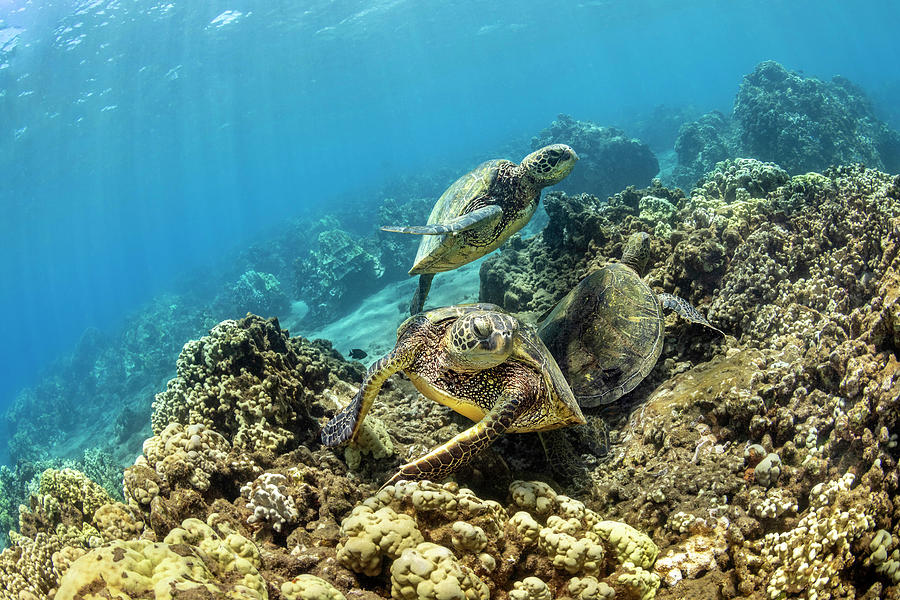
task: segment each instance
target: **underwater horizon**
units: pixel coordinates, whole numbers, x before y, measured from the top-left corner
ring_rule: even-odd
[[[233,584],[206,555],[241,556],[246,598],[340,598],[351,589],[370,597],[430,598],[410,570],[429,561],[467,597],[530,600],[557,598],[889,598],[900,590],[900,521],[897,516],[900,403],[900,61],[897,2],[589,0],[569,3],[365,1],[0,0],[0,307],[5,350],[0,372],[0,549],[0,598],[72,598],[97,575],[78,557],[91,555],[104,564],[118,544],[194,545],[210,576],[206,592],[223,595]],[[458,356],[444,337],[471,309],[413,318],[424,288],[425,308],[487,302],[513,315],[522,347],[504,357],[538,370],[555,404],[542,410],[459,404],[446,389],[431,402],[428,385],[482,385],[476,373],[506,366]],[[469,240],[501,212],[460,223],[452,220],[482,187],[503,184],[508,203],[540,201],[533,217],[492,222],[490,239],[444,256],[426,253],[430,241]],[[364,553],[379,526],[402,533],[402,548]],[[435,236],[396,233],[406,226],[424,226],[436,202],[446,211]],[[545,182],[522,159],[539,155],[563,173]],[[494,442],[469,451],[466,431]],[[459,373],[435,384],[428,366]],[[449,474],[460,483],[396,483],[406,478],[440,481]],[[506,322],[492,313],[470,331]],[[360,410],[360,387],[379,399]],[[563,424],[564,438],[534,437]],[[520,566],[496,565],[514,554]]]

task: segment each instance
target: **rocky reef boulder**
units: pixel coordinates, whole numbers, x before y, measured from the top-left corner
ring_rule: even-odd
[[[681,127],[675,145],[678,165],[661,176],[665,183],[690,191],[702,176],[713,169],[717,162],[736,157],[744,157],[776,163],[793,175],[824,170],[831,166],[861,163],[870,168],[895,172],[900,170],[900,133],[891,129],[878,118],[866,93],[846,78],[837,75],[827,82],[786,69],[775,61],[765,61],[757,65],[753,72],[744,77],[730,115],[712,111]]]
[[[681,126],[674,144],[677,157],[677,164],[670,177],[671,183],[689,192],[702,176],[713,169],[718,162],[723,161],[736,155],[737,151],[738,132],[732,119],[718,111],[711,111],[698,119]]]
[[[742,145],[750,155],[763,160],[774,161],[793,173],[821,170],[831,165],[862,163],[871,168],[895,170],[900,166],[900,134],[891,130],[875,116],[870,102],[862,90],[846,78],[837,76],[826,82],[788,70],[774,61],[766,61],[759,64],[752,73],[746,75],[735,101],[734,116],[740,125]]]
[[[553,143],[564,143],[573,147],[581,159],[571,175],[553,188],[571,193],[587,192],[604,198],[621,190],[630,185],[646,186],[659,171],[659,165],[656,157],[648,145],[636,139],[630,138],[621,130],[614,127],[603,127],[589,121],[576,120],[562,113],[550,126],[531,140],[532,151]]]
[[[244,316],[247,312],[267,316],[283,316],[290,311],[291,303],[279,280],[274,274],[256,271],[251,269],[242,274],[237,280],[227,285],[223,291],[215,298],[214,305],[216,314],[237,318]]]
[[[306,258],[298,259],[296,275],[300,296],[309,306],[308,318],[321,322],[331,321],[360,299],[380,285],[385,271],[377,248],[372,240],[359,238],[342,229],[334,228],[322,232],[318,235],[317,248],[310,251]]]
[[[151,419],[154,432],[159,436],[172,424],[203,426],[222,436],[244,451],[282,451],[315,438],[318,429],[311,412],[311,396],[331,385],[340,377],[353,381],[361,381],[361,365],[346,362],[326,343],[288,337],[275,318],[265,320],[253,314],[243,319],[223,321],[202,338],[187,343],[177,361],[177,376],[168,383],[166,390],[156,395]]]
[[[381,225],[417,224],[426,222],[435,199],[419,198],[402,201],[387,197],[379,208],[378,214],[366,231],[350,231],[336,218],[328,216],[323,219],[326,225],[318,234],[316,244],[306,255],[295,260],[295,276],[297,295],[310,307],[305,319],[305,324],[313,327],[333,321],[348,312],[369,294],[392,282],[406,278],[420,240],[419,237],[383,232],[378,229]]]

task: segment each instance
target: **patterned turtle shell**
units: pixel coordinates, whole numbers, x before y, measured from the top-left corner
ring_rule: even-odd
[[[631,267],[621,263],[612,263],[586,277],[560,301],[539,328],[539,335],[550,352],[554,356],[581,406],[592,407],[613,402],[634,389],[652,370],[662,352],[664,327],[663,307],[658,297]]]

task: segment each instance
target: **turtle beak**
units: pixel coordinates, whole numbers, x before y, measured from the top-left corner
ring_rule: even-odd
[[[511,349],[513,341],[511,332],[505,331],[494,331],[489,338],[489,346],[494,349],[505,352]]]

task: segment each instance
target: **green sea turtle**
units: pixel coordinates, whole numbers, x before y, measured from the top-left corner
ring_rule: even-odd
[[[537,329],[540,337],[557,361],[581,407],[592,407],[613,402],[634,389],[653,369],[662,351],[664,327],[663,308],[673,310],[687,320],[704,325],[724,335],[720,330],[714,327],[687,301],[674,295],[654,292],[642,279],[650,253],[650,236],[646,233],[635,233],[627,240],[621,262],[610,264],[586,277],[558,303]]]
[[[421,311],[435,274],[451,270],[478,259],[493,251],[529,222],[537,207],[542,188],[561,182],[570,172],[579,158],[574,150],[565,144],[551,144],[526,156],[519,165],[507,160],[488,160],[454,182],[439,198],[425,226],[384,226],[381,230],[410,234],[423,235],[410,275],[419,275],[418,287],[410,304],[410,314],[415,315]]]
[[[325,446],[336,446],[354,439],[359,433],[361,424],[386,379],[398,371],[403,371],[422,394],[477,422],[471,427],[417,460],[403,466],[385,485],[404,479],[442,479],[463,465],[505,432],[527,432],[542,431],[585,422],[583,415],[557,364],[533,329],[491,304],[468,304],[435,309],[410,317],[398,329],[396,347],[369,368],[359,391],[349,405],[328,422],[320,436]]]
[[[637,232],[628,239],[620,262],[610,264],[586,277],[558,302],[539,326],[538,331],[543,342],[556,359],[581,408],[589,408],[612,403],[633,390],[653,369],[662,351],[664,334],[663,308],[673,310],[686,319],[725,334],[712,325],[687,301],[674,295],[654,292],[642,279],[650,253],[650,235]],[[594,455],[602,457],[608,453],[608,431],[604,418],[589,414],[585,425],[572,428],[569,436],[555,431],[540,434],[544,450],[556,473],[576,482],[584,482],[584,472],[572,447],[572,440]]]

